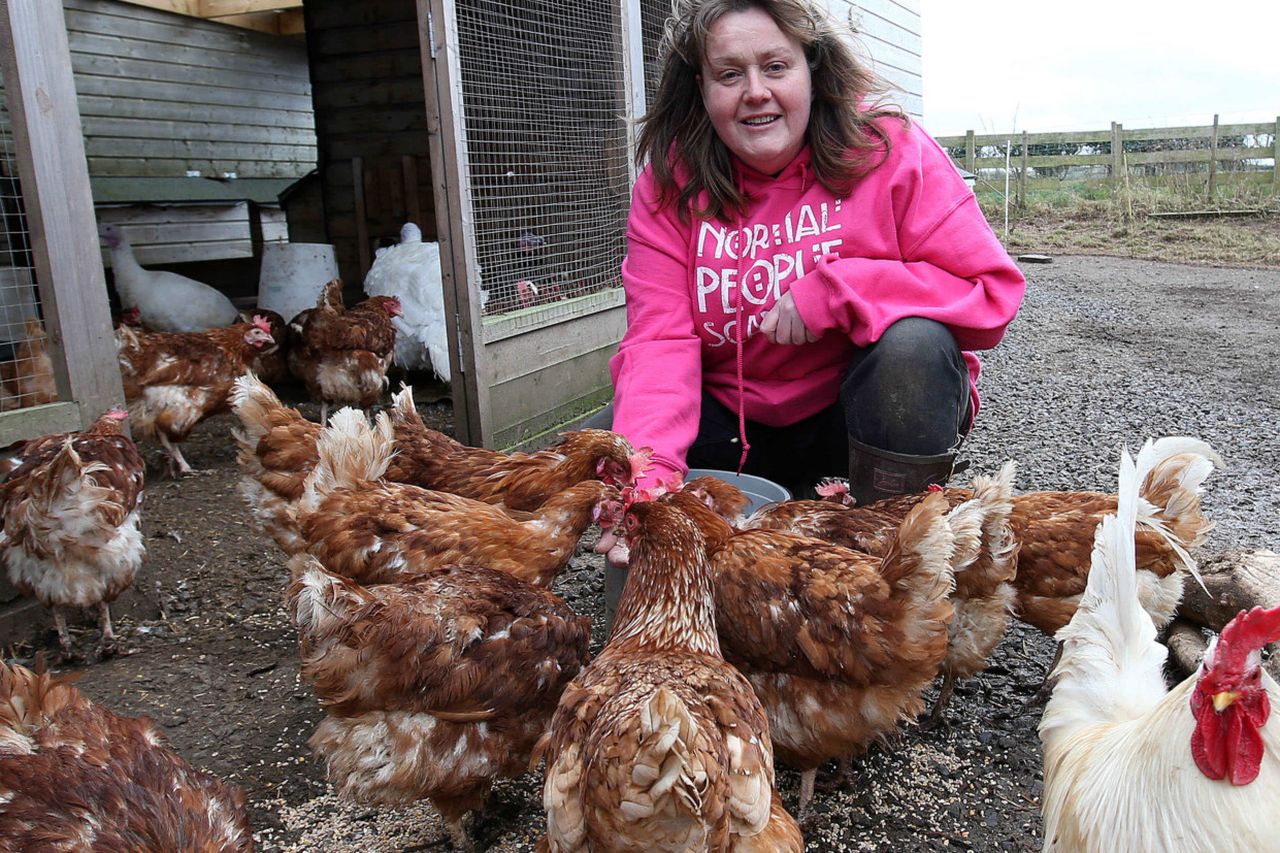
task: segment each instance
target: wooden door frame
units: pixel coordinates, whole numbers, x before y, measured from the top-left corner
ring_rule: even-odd
[[[45,433],[82,429],[109,408],[122,406],[124,399],[109,308],[62,3],[57,0],[0,0],[0,62],[12,125],[16,159],[51,359],[61,402],[32,407],[0,416],[0,444]]]

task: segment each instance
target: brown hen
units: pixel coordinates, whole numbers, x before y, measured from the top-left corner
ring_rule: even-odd
[[[369,298],[348,309],[342,302],[342,282],[336,278],[324,287],[315,307],[303,312],[289,324],[295,336],[288,354],[289,369],[306,387],[311,397],[321,403],[321,423],[326,422],[330,406],[351,405],[366,409],[376,404],[387,385],[386,371],[393,355],[396,331],[391,319],[401,314],[400,302],[395,297],[377,296]]]
[[[0,852],[5,853],[63,850],[132,851],[139,853],[172,853],[176,851],[252,851],[254,847],[242,791],[191,765],[165,746],[162,734],[149,719],[121,717],[91,702],[63,678],[0,663],[0,817]]]
[[[1147,442],[1137,460],[1141,499],[1138,510],[1137,555],[1139,598],[1159,630],[1171,620],[1182,595],[1183,582],[1193,564],[1187,552],[1202,542],[1212,526],[1201,510],[1202,483],[1222,459],[1206,442],[1191,438],[1170,437]],[[1103,516],[1116,511],[1117,499],[1115,493],[1046,491],[1013,495],[1009,523],[1019,550],[1017,555],[1015,616],[1052,636],[1071,619],[1086,583],[1090,566],[1094,532]],[[869,505],[866,509],[901,517],[928,493],[892,497]],[[948,488],[943,493],[952,505],[972,497],[972,490]]]
[[[397,452],[387,472],[387,478],[518,510],[534,510],[551,496],[585,480],[598,479],[619,487],[631,486],[648,465],[649,452],[646,447],[637,452],[623,436],[606,430],[588,429],[565,433],[560,443],[547,450],[531,453],[506,453],[463,445],[450,437],[426,427],[409,400],[399,396],[392,412]]]
[[[988,657],[1005,636],[1015,597],[1013,582],[1017,568],[1018,548],[1010,525],[1013,464],[1008,462],[996,477],[977,476],[969,490],[947,490],[946,496],[954,514],[973,500],[981,517],[978,550],[959,549],[952,567],[956,581],[950,598],[956,613],[949,626],[948,654],[943,667],[943,683],[926,726],[937,724],[950,701],[957,680],[973,676],[985,668]],[[824,501],[787,501],[764,507],[743,522],[743,529],[775,529],[810,536],[881,557],[886,554],[904,517],[874,505],[862,507]]]
[[[932,497],[907,516],[883,558],[814,539],[776,530],[735,531],[694,493],[682,490],[662,498],[691,516],[704,533],[714,576],[716,625],[725,657],[746,675],[766,709],[778,760],[801,771],[800,814],[806,814],[818,766],[829,759],[844,759],[919,715],[923,708],[922,695],[946,659],[953,607],[948,597],[953,585],[953,565],[969,565],[977,551],[981,516],[975,507],[947,518],[945,499]],[[970,556],[956,560],[957,541]]]
[[[390,425],[385,412],[378,415],[372,429],[357,411],[347,408],[337,413],[318,441],[318,463],[309,478],[298,511],[301,536],[308,549],[329,569],[366,584],[393,581],[402,575],[450,565],[479,565],[507,572],[531,583],[546,586],[568,562],[600,503],[619,498],[616,488],[596,479],[580,482],[551,497],[532,513],[515,512],[460,496],[380,480],[393,453]]]
[[[554,595],[501,572],[481,567],[447,568],[368,588],[325,571],[313,557],[297,554],[290,563],[295,579],[287,594],[303,655],[303,667],[327,713],[309,743],[325,759],[329,777],[341,795],[364,803],[399,804],[427,797],[442,815],[458,849],[472,849],[463,818],[482,807],[493,781],[517,776],[527,770],[534,745],[544,732],[564,687],[588,661],[590,624]]]
[[[548,830],[538,849],[558,853],[585,851],[746,851],[799,853],[804,847],[798,826],[780,805],[774,784],[773,751],[766,714],[744,677],[723,659],[716,633],[711,574],[697,527],[675,507],[658,503],[633,504],[621,522],[631,548],[630,572],[611,638],[601,653],[565,691],[537,757],[546,759],[544,796]]]
[[[248,370],[250,361],[274,343],[266,320],[259,318],[252,322],[202,332],[174,333],[141,331],[125,326],[118,327],[116,333],[118,356],[133,436],[158,442],[168,455],[171,473],[176,476],[193,472],[175,443],[185,439],[196,426],[206,418],[227,410],[232,382]]]
[[[21,593],[33,596],[51,610],[63,653],[70,656],[72,649],[63,608],[97,608],[102,636],[99,654],[112,653],[115,641],[108,604],[131,585],[146,553],[139,522],[144,482],[144,463],[131,439],[123,434],[121,424],[128,414],[121,409],[106,413],[81,433],[51,435],[23,442],[10,462],[8,475],[0,489],[0,512],[4,513],[0,536],[0,554],[11,582]]]
[[[41,322],[37,319],[28,319],[25,325],[24,338],[15,346],[12,360],[0,362],[0,411],[7,411],[55,402],[58,398],[51,359],[48,350],[48,337]]]
[[[256,308],[252,311],[240,311],[242,321],[253,322],[256,317],[260,317],[266,321],[275,346],[254,352],[249,365],[251,371],[263,381],[273,385],[281,382],[289,377],[287,358],[291,336],[290,327],[280,314],[269,309]]]

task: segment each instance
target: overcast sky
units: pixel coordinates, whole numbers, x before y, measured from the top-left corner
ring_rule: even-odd
[[[1216,111],[1222,123],[1274,121],[1280,112],[1280,2],[1273,0],[1243,4],[1073,0],[1053,3],[1004,0],[980,3],[922,0],[924,125],[934,135],[958,135],[969,129],[982,133],[1069,131],[1107,128],[1114,119],[1131,128],[1210,124]]]

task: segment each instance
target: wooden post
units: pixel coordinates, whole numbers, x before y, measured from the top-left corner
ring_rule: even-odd
[[[1210,203],[1214,201],[1215,193],[1216,165],[1219,131],[1219,114],[1214,114],[1211,135],[1208,166],[1207,193],[1207,197]]]
[[[33,417],[43,410],[66,411],[80,423],[60,424],[64,430],[84,427],[108,409],[123,404],[124,397],[117,361],[86,160],[62,3],[52,2],[0,2],[0,70],[3,74],[38,285],[46,319],[57,386],[64,403],[32,408]],[[5,443],[23,436],[4,434]]]
[[[1275,126],[1273,132],[1273,192],[1280,191],[1280,115],[1275,120]]]
[[[480,288],[471,286],[471,272],[478,270],[472,201],[470,193],[470,166],[463,132],[464,128],[461,58],[457,41],[456,4],[451,0],[417,0],[418,17],[428,125],[434,129],[429,138],[446,320],[450,330],[452,382],[456,436],[462,442],[476,446],[489,444],[492,438],[489,378],[491,374],[484,342]]]
[[[1121,185],[1120,181],[1125,167],[1123,156],[1123,137],[1122,132],[1123,128],[1121,123],[1111,122],[1111,184],[1113,192],[1117,191]]]
[[[1021,149],[1021,156],[1018,189],[1018,198],[1017,202],[1019,209],[1024,209],[1026,205],[1026,187],[1028,167],[1028,132],[1024,130],[1022,134]]]
[[[351,159],[352,168],[355,222],[356,227],[359,270],[361,281],[368,271],[372,263],[370,247],[365,190],[365,178],[363,168],[363,157],[356,156]]]
[[[965,169],[976,175],[977,171],[976,166],[976,152],[974,134],[973,130],[966,131],[965,156]]]
[[[420,229],[426,230],[426,226],[422,219],[422,209],[419,196],[417,164],[417,159],[415,155],[404,154],[401,159],[405,207],[407,220],[419,226]]]

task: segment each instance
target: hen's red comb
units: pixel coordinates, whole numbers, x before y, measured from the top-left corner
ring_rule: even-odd
[[[272,329],[271,324],[268,318],[263,315],[255,314],[252,320],[252,325],[265,332],[271,335]]]
[[[940,493],[944,491],[944,488],[940,484],[932,483],[927,485],[926,491],[930,493]]]
[[[652,457],[653,453],[652,448],[646,446],[638,449],[629,456],[629,461],[631,470],[632,482],[639,480],[652,466]]]
[[[126,409],[111,409],[105,413],[105,416],[113,420],[120,421],[125,421],[128,417],[128,413]]]
[[[840,497],[849,493],[849,489],[848,482],[837,479],[831,479],[819,482],[815,487],[816,494],[821,497]]]
[[[1256,607],[1250,610],[1243,610],[1224,627],[1219,637],[1214,656],[1213,668],[1224,666],[1243,670],[1247,656],[1268,644],[1280,640],[1280,604],[1270,609]]]

